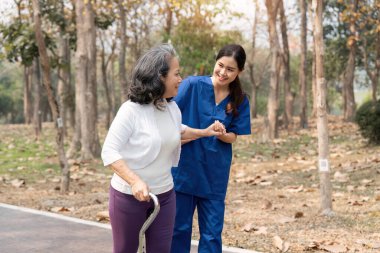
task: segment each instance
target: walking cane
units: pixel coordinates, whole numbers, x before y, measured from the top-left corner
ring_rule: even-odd
[[[158,213],[160,210],[160,205],[157,197],[153,193],[149,193],[150,196],[154,203],[154,210],[152,213],[145,222],[142,227],[139,233],[139,242],[138,253],[146,253],[146,242],[145,233],[148,228],[154,220],[158,214]]]

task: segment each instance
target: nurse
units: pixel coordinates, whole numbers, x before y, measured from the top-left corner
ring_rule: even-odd
[[[249,135],[251,131],[249,102],[241,86],[238,75],[243,71],[246,58],[245,50],[239,45],[232,44],[223,47],[218,53],[212,76],[193,76],[183,80],[175,100],[182,113],[182,123],[194,128],[205,128],[217,120],[224,124],[227,131],[224,135],[194,140],[189,139],[183,146],[178,167],[172,168],[177,201],[175,225],[171,250],[172,253],[183,253],[190,252],[192,229],[192,224],[195,208],[197,208],[200,237],[198,252],[209,253],[222,253],[222,243],[221,236],[223,228],[225,206],[224,202],[226,194],[232,156],[232,145],[236,140],[238,135]]]

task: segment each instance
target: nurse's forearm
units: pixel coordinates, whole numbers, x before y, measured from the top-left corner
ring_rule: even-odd
[[[227,133],[223,135],[217,136],[218,139],[226,143],[234,143],[236,141],[237,137],[238,136],[234,133],[232,132],[228,132],[230,133]]]

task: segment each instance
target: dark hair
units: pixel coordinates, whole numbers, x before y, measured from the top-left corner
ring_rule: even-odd
[[[216,61],[224,56],[229,57],[233,57],[237,64],[239,71],[243,71],[246,59],[246,55],[245,51],[242,46],[235,44],[230,44],[223,47],[218,53],[216,57]],[[227,106],[226,111],[228,113],[232,111],[235,116],[238,114],[237,108],[244,100],[244,95],[238,75],[235,80],[230,83],[229,86],[230,95],[231,99]]]
[[[166,77],[170,68],[170,61],[177,56],[176,52],[172,45],[168,44],[162,44],[149,50],[142,56],[138,60],[132,74],[128,97],[132,101],[141,104],[148,104],[153,102],[155,106],[159,108],[165,91],[165,86],[160,78]]]

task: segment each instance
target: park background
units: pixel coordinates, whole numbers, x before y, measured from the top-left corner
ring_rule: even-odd
[[[223,242],[227,245],[265,252],[377,252],[380,248],[380,150],[367,135],[363,137],[355,119],[357,110],[365,102],[374,102],[378,98],[380,65],[380,1],[315,1],[323,5],[323,30],[324,82],[321,86],[326,92],[324,113],[318,115],[316,71],[316,10],[310,1],[255,0],[236,1],[196,0],[136,1],[2,0],[0,6],[0,202],[23,206],[101,222],[108,222],[107,213],[108,189],[111,171],[102,166],[99,156],[100,147],[109,125],[119,106],[125,100],[130,72],[136,60],[146,49],[163,42],[172,42],[180,57],[183,76],[211,74],[216,53],[222,45],[233,42],[242,44],[246,50],[248,59],[241,80],[250,98],[253,134],[238,139],[234,146],[234,156],[227,199]],[[321,178],[318,168],[321,138],[318,127],[317,115],[325,116],[328,129],[328,142],[324,143],[330,165],[327,184],[331,185],[331,195],[326,197],[332,210],[323,216],[323,202],[326,198],[320,190]],[[39,3],[41,34],[45,45],[49,69],[44,68],[40,42],[35,38],[38,30],[35,3]],[[47,91],[50,86],[52,93],[50,104]],[[195,225],[193,235],[196,240],[198,233]],[[55,128],[57,119],[61,127]]]

